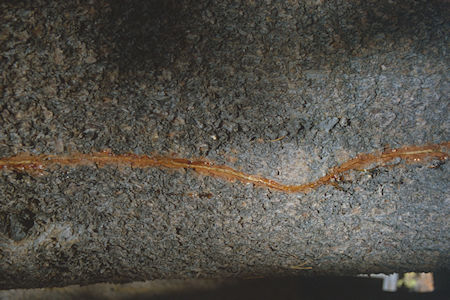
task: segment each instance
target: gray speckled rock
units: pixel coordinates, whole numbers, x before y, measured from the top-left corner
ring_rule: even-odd
[[[360,153],[407,145],[449,142],[448,95],[449,9],[447,1],[246,1],[240,4],[233,1],[85,1],[73,2],[36,0],[29,3],[11,1],[0,3],[0,158],[23,152],[46,153],[91,152],[109,148],[114,152],[154,153],[184,157],[201,157],[290,184],[313,181],[330,168]],[[354,273],[450,269],[449,180],[449,164],[429,163],[380,168],[367,172],[352,171],[340,189],[324,186],[308,194],[288,194],[184,171],[106,167],[62,167],[37,176],[2,170],[0,176],[0,284],[1,288],[51,286],[76,283],[113,282],[158,278],[217,277],[261,275]],[[312,270],[294,269],[305,262]]]

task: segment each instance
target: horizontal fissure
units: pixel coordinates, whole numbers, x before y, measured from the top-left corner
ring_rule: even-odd
[[[78,153],[59,155],[44,154],[34,155],[24,153],[0,159],[0,169],[4,169],[34,173],[42,173],[53,166],[64,166],[75,167],[85,165],[96,165],[100,167],[107,165],[114,165],[118,166],[125,165],[135,168],[148,168],[152,167],[174,169],[191,169],[205,175],[217,177],[232,181],[238,181],[289,193],[306,192],[322,185],[330,184],[334,185],[339,176],[349,171],[365,169],[370,166],[381,166],[399,158],[408,163],[419,163],[431,159],[447,160],[450,141],[445,143],[420,146],[410,146],[371,153],[360,154],[342,164],[330,169],[326,175],[312,182],[295,185],[284,184],[264,177],[243,172],[225,165],[221,165],[202,159],[195,160],[191,159],[160,156],[140,155],[131,153],[121,154],[114,154],[109,151],[96,152],[84,154]]]

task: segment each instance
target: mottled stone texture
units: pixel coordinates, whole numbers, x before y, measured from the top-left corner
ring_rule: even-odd
[[[407,145],[449,142],[449,5],[447,1],[182,1],[49,1],[1,1],[0,10],[0,158],[23,152],[56,154],[109,149],[116,153],[130,152],[203,158],[286,183],[304,183],[320,177],[330,168],[360,153]],[[413,165],[399,165],[350,172],[340,183],[340,188],[324,186],[308,194],[287,194],[201,175],[188,170],[76,167],[55,169],[38,176],[3,170],[0,174],[0,284],[1,288],[56,286],[76,283],[113,282],[160,278],[223,277],[301,274],[343,274],[450,269],[450,234],[449,163],[432,161]],[[302,263],[313,269],[301,270]]]

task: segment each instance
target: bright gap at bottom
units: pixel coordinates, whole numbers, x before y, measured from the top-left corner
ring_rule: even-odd
[[[357,277],[381,278],[383,281],[382,290],[388,292],[396,292],[398,288],[404,287],[408,289],[413,292],[423,293],[430,292],[434,292],[434,286],[433,273],[421,273],[410,272],[402,274],[404,276],[400,278],[398,273],[394,273],[389,275],[383,274],[361,274]]]

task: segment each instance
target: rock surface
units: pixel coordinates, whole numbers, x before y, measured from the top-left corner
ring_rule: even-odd
[[[362,153],[410,145],[449,142],[449,5],[447,1],[249,1],[231,1],[48,1],[38,0],[30,2],[3,1],[0,7],[0,158],[26,152],[34,154],[88,153],[108,149],[115,153],[151,154],[206,159],[289,184],[310,182],[325,174],[328,169]],[[417,164],[350,172],[339,184],[340,188],[324,186],[307,194],[288,194],[185,171],[115,167],[61,167],[39,176],[2,169],[0,176],[0,284],[1,288],[56,286],[81,283],[116,282],[161,278],[222,277],[299,274],[333,274],[450,269],[449,163],[431,161]],[[313,269],[302,270],[302,263]]]

